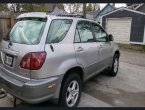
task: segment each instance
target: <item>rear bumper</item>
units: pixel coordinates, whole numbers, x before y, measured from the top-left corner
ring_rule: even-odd
[[[3,88],[4,89],[9,93],[14,96],[28,103],[29,103],[33,104],[42,102],[47,100],[53,98],[55,94],[57,89],[60,84],[58,82],[58,77],[53,77],[45,79],[34,80],[30,80],[26,82],[23,82],[16,79],[10,76],[1,69],[0,70],[0,84]],[[51,86],[53,87],[50,87]]]

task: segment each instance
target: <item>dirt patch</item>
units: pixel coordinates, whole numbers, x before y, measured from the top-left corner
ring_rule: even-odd
[[[120,50],[131,52],[144,53],[145,53],[145,45],[131,44],[118,44]]]

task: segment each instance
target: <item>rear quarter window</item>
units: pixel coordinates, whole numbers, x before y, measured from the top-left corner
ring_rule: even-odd
[[[65,36],[69,30],[73,20],[69,19],[54,19],[56,20],[52,20],[51,24],[49,29],[47,38],[46,43],[50,43],[48,44],[53,43],[57,43],[63,40]]]

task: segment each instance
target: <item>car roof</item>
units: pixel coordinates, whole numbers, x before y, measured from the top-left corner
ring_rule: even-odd
[[[31,12],[27,13],[24,13],[18,16],[17,19],[22,18],[32,17],[36,18],[34,17],[39,18],[45,18],[50,17],[52,19],[58,19],[56,18],[60,19],[58,18],[63,19],[68,19],[79,20],[83,20],[93,22],[98,24],[98,23],[92,20],[87,19],[83,18],[75,17],[63,16],[51,15],[44,12]]]

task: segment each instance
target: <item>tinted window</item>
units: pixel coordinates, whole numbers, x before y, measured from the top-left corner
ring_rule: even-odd
[[[70,27],[72,23],[72,20],[66,19],[68,20],[61,19],[63,20],[59,19],[61,20],[53,20],[51,23],[50,28],[48,33],[47,42],[48,43],[56,43],[61,41],[65,36],[69,30]]]
[[[95,41],[93,35],[90,23],[86,21],[81,21],[79,22],[78,22],[77,26],[78,34],[79,32],[81,42],[94,42]]]
[[[12,29],[8,35],[6,40],[10,40],[12,42],[22,44],[27,44],[32,45],[37,44],[39,43],[42,36],[42,31],[43,33],[44,27],[46,22],[38,20],[37,20],[31,19],[33,20],[22,20],[17,22]]]
[[[98,42],[106,42],[107,40],[107,35],[105,31],[98,25],[94,23],[93,22],[92,26],[95,37]]]

